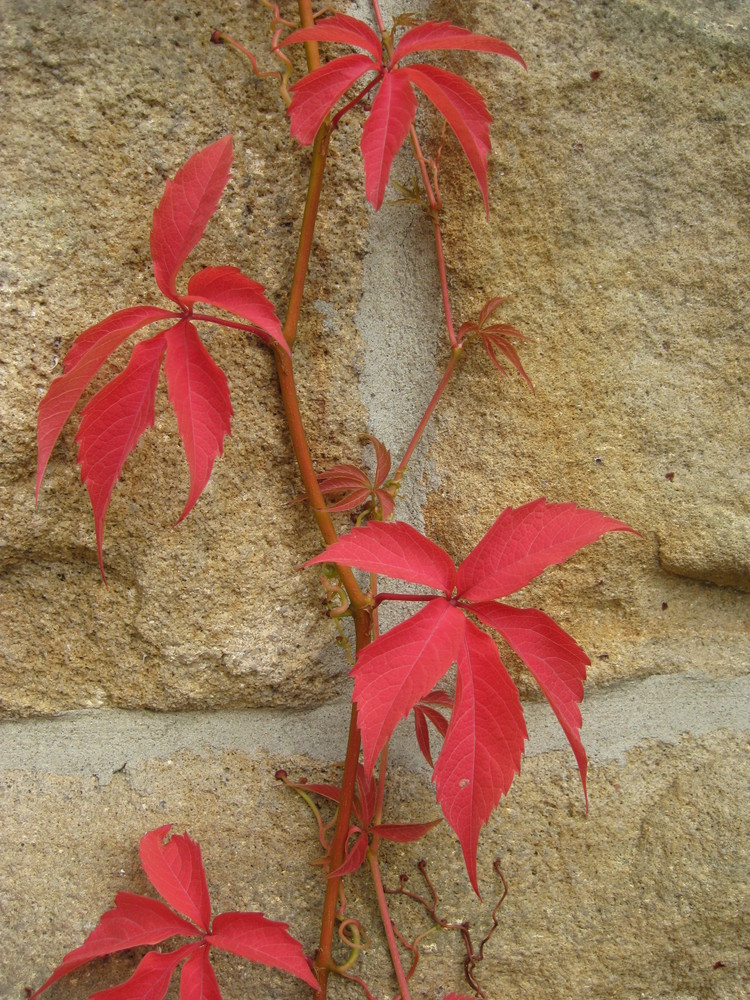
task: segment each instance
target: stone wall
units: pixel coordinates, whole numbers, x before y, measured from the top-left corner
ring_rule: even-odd
[[[445,55],[443,65],[465,73],[486,95],[493,118],[489,224],[468,165],[450,136],[441,161],[445,243],[457,319],[471,319],[490,295],[511,295],[502,315],[534,339],[521,352],[536,389],[498,374],[479,350],[468,353],[412,463],[401,513],[461,560],[504,506],[533,499],[574,500],[628,521],[643,537],[610,537],[533,583],[522,596],[568,628],[591,656],[582,736],[593,761],[586,819],[574,759],[532,683],[508,656],[526,704],[531,741],[523,771],[480,839],[481,904],[470,893],[456,839],[442,826],[418,847],[383,851],[389,882],[426,856],[450,919],[470,919],[481,939],[498,892],[491,879],[496,856],[511,888],[480,975],[489,998],[740,998],[748,979],[748,788],[750,546],[747,127],[750,18],[739,0],[506,0],[421,0],[407,9],[505,38],[527,58],[529,73],[492,56]],[[128,462],[110,508],[105,538],[106,589],[99,578],[92,518],[75,465],[74,425],[63,432],[34,508],[36,408],[74,335],[119,307],[159,300],[150,267],[148,230],[165,181],[196,148],[232,131],[236,162],[222,205],[189,264],[235,264],[263,283],[282,314],[296,249],[309,153],[292,141],[273,82],[257,80],[237,53],[208,41],[218,25],[260,54],[268,48],[268,9],[236,0],[134,2],[10,0],[3,6],[0,64],[4,85],[0,275],[2,306],[0,501],[0,811],[0,908],[6,933],[0,964],[0,997],[21,1000],[85,936],[119,890],[146,891],[136,852],[141,833],[170,821],[202,842],[215,909],[259,909],[287,922],[312,952],[322,891],[313,824],[302,802],[272,781],[275,768],[333,779],[344,748],[349,683],[333,625],[322,618],[316,577],[297,568],[321,547],[307,510],[294,499],[300,489],[268,353],[229,331],[205,339],[229,378],[235,412],[233,432],[206,492],[184,524],[172,529],[187,494],[187,474],[165,391],[159,394],[156,423]],[[360,434],[375,433],[400,457],[448,359],[430,229],[414,206],[387,203],[376,216],[365,206],[356,116],[334,138],[294,363],[318,467],[361,460]],[[405,819],[437,814],[427,768],[399,731],[388,814]],[[412,996],[432,999],[462,988],[460,941],[437,933],[429,938]],[[225,998],[304,995],[292,981],[226,957],[216,963]],[[78,1000],[129,975],[133,960],[124,956],[76,973],[49,994]],[[362,965],[379,998],[396,992],[376,948]],[[353,880],[349,905],[380,940],[365,881]],[[419,121],[428,150],[440,137],[433,118]],[[406,149],[395,168],[405,182],[414,171]],[[401,926],[415,927],[416,913],[398,904]],[[343,2],[339,8],[367,16],[368,4]],[[333,997],[362,995],[336,983]]]

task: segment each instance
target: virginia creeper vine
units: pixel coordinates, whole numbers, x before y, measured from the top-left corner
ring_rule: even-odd
[[[147,325],[169,321],[173,325],[138,344],[125,371],[100,391],[82,411],[79,460],[94,508],[100,561],[106,507],[125,460],[153,419],[153,392],[163,363],[191,474],[191,487],[183,518],[197,499],[222,448],[232,411],[225,377],[202,347],[194,322],[244,329],[272,350],[290,439],[307,499],[326,549],[306,565],[330,565],[336,582],[325,583],[330,614],[352,617],[355,641],[354,692],[341,786],[285,782],[301,793],[316,815],[327,876],[318,946],[311,969],[285,926],[256,913],[224,913],[212,919],[199,845],[162,827],[142,838],[140,855],[148,878],[167,903],[123,893],[82,946],[69,954],[38,993],[84,962],[109,952],[162,941],[175,934],[198,938],[171,953],[149,952],[120,997],[163,997],[174,969],[182,962],[182,1000],[212,1000],[219,995],[208,955],[216,947],[286,971],[308,984],[317,1000],[327,1000],[331,972],[371,989],[352,970],[364,939],[358,920],[345,914],[344,877],[367,862],[401,999],[408,1000],[422,936],[409,943],[391,922],[387,896],[395,892],[422,904],[436,926],[451,927],[436,914],[437,894],[422,867],[433,903],[405,889],[385,890],[378,861],[382,840],[408,842],[424,835],[435,823],[383,823],[389,739],[397,723],[413,710],[419,748],[433,766],[428,721],[443,740],[433,777],[443,815],[459,837],[471,883],[478,893],[476,854],[479,831],[519,770],[527,732],[518,695],[490,637],[472,619],[497,632],[531,670],[566,733],[578,763],[585,791],[586,757],[579,734],[586,655],[558,625],[537,609],[515,607],[502,601],[544,570],[609,532],[633,530],[596,512],[540,499],[504,512],[458,568],[448,553],[408,525],[390,518],[411,457],[470,343],[478,338],[498,369],[497,350],[530,383],[511,339],[526,339],[511,326],[490,321],[504,299],[490,298],[475,321],[454,324],[440,220],[443,205],[437,176],[448,124],[471,164],[489,213],[486,167],[491,119],[481,96],[467,81],[436,66],[403,59],[431,49],[484,51],[524,62],[508,44],[445,22],[416,23],[403,14],[388,31],[378,0],[371,1],[378,32],[351,16],[313,10],[311,0],[298,0],[299,26],[282,18],[276,5],[262,0],[273,12],[271,53],[284,68],[262,72],[254,55],[221,30],[212,35],[247,56],[257,77],[277,79],[295,138],[312,146],[309,179],[286,315],[282,327],[260,286],[233,267],[205,268],[190,279],[185,296],[177,291],[176,276],[212,216],[230,173],[231,137],[224,137],[193,156],[168,186],[154,217],[151,246],[156,283],[178,310],[144,306],[119,311],[80,335],[66,356],[65,369],[40,405],[38,487],[62,426],[104,361],[128,336]],[[409,135],[432,228],[450,356],[433,396],[393,474],[386,447],[370,436],[379,468],[372,482],[354,465],[317,472],[295,386],[293,358],[330,143],[343,117],[371,102],[361,135],[367,198],[380,208],[394,156]],[[418,92],[446,119],[439,148],[432,160],[425,156],[414,124]],[[422,606],[402,623],[381,635],[377,609],[385,601]],[[492,929],[475,954],[467,926],[458,924],[467,949],[466,980],[477,996],[485,997],[473,970],[498,922],[495,908]],[[427,588],[422,594],[377,590],[378,573]],[[303,43],[308,73],[290,86],[293,68],[285,47]],[[363,506],[355,528],[341,537],[330,514]],[[319,41],[366,50],[321,63]],[[459,670],[455,697],[435,686],[454,662]],[[335,821],[324,823],[313,799],[316,794],[336,803]],[[242,323],[193,310],[198,301],[236,314]],[[332,956],[336,932],[351,952],[341,964]],[[363,592],[353,569],[370,572],[370,586]],[[398,942],[413,956],[406,972]],[[338,492],[347,494],[338,504],[326,499]]]

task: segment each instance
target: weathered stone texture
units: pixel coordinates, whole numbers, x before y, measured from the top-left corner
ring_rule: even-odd
[[[493,57],[446,57],[484,87],[495,119],[489,226],[467,165],[450,137],[442,161],[446,247],[458,321],[471,317],[490,294],[513,293],[504,315],[536,339],[521,350],[537,391],[498,376],[478,349],[471,351],[440,408],[428,448],[412,464],[428,528],[457,558],[465,554],[503,506],[540,496],[589,504],[630,521],[645,540],[610,539],[530,589],[529,596],[571,629],[593,657],[592,682],[698,665],[720,672],[743,669],[750,647],[743,606],[749,555],[746,291],[748,252],[743,131],[748,32],[730,4],[705,4],[696,12],[664,4],[483,4],[474,7],[469,28],[503,34],[528,56],[529,74]],[[186,523],[170,531],[186,490],[186,475],[171,411],[162,396],[155,427],[128,462],[108,520],[104,549],[110,590],[98,581],[88,501],[76,484],[74,426],[67,428],[53,456],[36,513],[32,508],[35,408],[74,333],[119,306],[157,299],[147,251],[150,216],[166,178],[198,146],[231,129],[236,135],[237,164],[227,197],[190,263],[236,262],[265,284],[282,311],[295,247],[307,153],[290,142],[274,85],[257,81],[236,53],[208,44],[211,25],[224,24],[259,52],[266,43],[265,10],[239,5],[153,4],[118,8],[116,37],[107,4],[11,5],[3,48],[8,99],[3,299],[7,310],[2,468],[4,665],[0,703],[13,715],[98,705],[164,708],[312,703],[340,689],[330,626],[319,621],[316,581],[295,570],[319,545],[305,510],[292,502],[298,485],[267,354],[231,332],[206,332],[206,343],[229,375],[236,411],[233,434],[206,494]],[[402,448],[444,360],[410,354],[409,337],[431,345],[436,314],[422,302],[434,275],[411,250],[399,265],[398,322],[361,281],[366,232],[355,122],[332,144],[331,167],[338,180],[326,186],[297,359],[302,400],[319,466],[359,459],[358,433],[373,425]],[[383,207],[375,255],[402,244],[395,231],[416,222],[418,209]],[[358,373],[380,384],[361,399],[386,411],[365,415],[354,387]],[[446,5],[431,13],[465,22],[466,11]],[[413,401],[400,376],[411,368],[419,388]],[[425,117],[426,149],[435,144]]]
[[[272,362],[265,349],[230,331],[204,330],[206,344],[228,375],[235,411],[232,434],[206,493],[186,523],[171,531],[187,493],[187,472],[162,383],[155,424],[125,467],[123,484],[115,490],[105,536],[106,591],[97,575],[93,526],[85,492],[76,483],[74,425],[66,428],[52,458],[36,513],[33,508],[35,410],[75,333],[119,308],[140,302],[162,303],[151,273],[148,243],[151,216],[167,178],[199,147],[231,130],[235,136],[235,172],[219,211],[187,265],[236,264],[264,283],[282,315],[293,264],[309,154],[290,139],[280,97],[272,82],[258,82],[236,52],[209,44],[212,27],[222,24],[260,53],[267,48],[267,10],[253,5],[161,3],[134,5],[34,3],[10,6],[3,41],[3,78],[7,83],[3,168],[5,181],[2,291],[4,309],[2,511],[3,664],[0,703],[8,714],[49,713],[76,706],[170,707],[312,703],[328,695],[344,670],[327,653],[334,631],[320,616],[316,579],[296,570],[320,545],[308,514],[294,499],[300,487],[285,431]],[[360,449],[356,436],[366,423],[356,392],[353,319],[365,219],[358,160],[335,151],[330,161],[341,182],[326,188],[298,350],[298,382],[317,460],[322,467]],[[336,336],[329,336],[314,300],[336,309]]]
[[[502,316],[536,339],[520,351],[537,390],[533,397],[519,377],[502,380],[480,354],[468,358],[451,392],[431,454],[437,472],[426,519],[437,538],[463,557],[506,502],[519,503],[545,493],[552,501],[573,499],[629,521],[645,540],[609,539],[530,589],[528,598],[564,618],[593,658],[592,681],[684,668],[745,671],[750,655],[745,591],[750,590],[750,454],[748,300],[747,74],[750,24],[736,3],[543,3],[474,5],[473,28],[517,39],[530,64],[527,78],[487,61],[497,144],[492,163],[490,224],[484,223],[480,199],[459,159],[445,156],[446,244],[459,319],[471,318],[491,295],[513,295]],[[460,17],[464,5],[440,6],[445,16]],[[480,86],[486,74],[475,68],[474,78]]]
[[[456,324],[474,318],[489,296],[512,295],[501,316],[534,339],[520,348],[535,394],[514,374],[504,380],[476,346],[467,353],[413,462],[403,510],[460,560],[505,506],[536,498],[577,501],[628,521],[643,537],[612,536],[532,584],[520,598],[550,613],[591,655],[589,687],[619,705],[620,681],[630,681],[628,761],[599,763],[590,774],[591,814],[584,820],[571,757],[546,751],[531,758],[479,843],[485,903],[469,898],[461,857],[450,831],[440,828],[421,848],[386,854],[390,884],[424,852],[450,918],[470,917],[480,938],[496,894],[488,875],[497,855],[511,887],[481,974],[488,997],[546,1000],[740,1000],[748,983],[748,822],[746,725],[717,720],[711,731],[686,723],[681,742],[667,745],[651,705],[648,743],[639,745],[639,694],[669,673],[700,718],[714,688],[748,673],[750,557],[748,86],[750,16],[740,0],[516,0],[432,0],[403,6],[506,38],[525,54],[530,72],[493,56],[437,54],[440,64],[465,73],[486,93],[494,119],[489,224],[469,168],[450,133],[441,160],[444,235]],[[215,360],[227,371],[235,409],[233,432],[205,495],[185,523],[172,530],[187,491],[187,472],[163,384],[154,429],[145,435],[114,494],[104,542],[109,588],[99,580],[92,518],[75,466],[75,426],[64,430],[34,509],[36,408],[74,335],[119,307],[158,301],[148,251],[150,220],[166,181],[196,148],[232,131],[237,161],[224,201],[187,266],[236,264],[263,284],[283,315],[296,247],[310,153],[291,142],[278,93],[235,52],[208,42],[218,24],[260,54],[268,48],[268,9],[244,0],[160,0],[150,3],[7,0],[0,39],[3,89],[0,408],[0,716],[47,741],[51,715],[70,709],[128,709],[148,726],[148,710],[311,706],[342,694],[346,670],[314,576],[297,570],[321,545],[304,506],[268,353],[233,332],[202,331]],[[119,889],[144,890],[135,849],[142,832],[169,821],[202,841],[215,908],[258,908],[290,922],[309,950],[315,945],[320,895],[313,827],[304,805],[268,777],[279,766],[321,774],[316,759],[201,746],[133,760],[133,739],[110,781],[55,766],[0,761],[0,912],[6,932],[0,960],[0,998],[19,1000],[83,937]],[[361,459],[360,434],[375,430],[400,457],[448,358],[429,226],[413,205],[387,205],[374,220],[364,203],[357,118],[352,116],[333,143],[294,364],[318,467]],[[413,997],[436,1000],[462,984],[460,941],[437,933],[429,939]],[[248,996],[299,997],[299,988],[231,959],[218,960],[227,1000]],[[404,821],[436,814],[427,771],[402,766],[388,808]],[[55,994],[78,1000],[124,976],[133,964],[123,956],[78,974]],[[376,948],[362,960],[377,996],[393,996],[395,988]],[[369,894],[355,879],[349,903],[378,937]],[[434,154],[440,137],[434,117],[419,111],[425,150]],[[528,676],[507,656],[525,700],[538,697]],[[396,917],[414,932],[425,924],[399,902]],[[406,151],[394,168],[406,183],[414,169]],[[341,9],[368,13],[369,3],[340,1]]]
[[[569,754],[548,753],[525,762],[524,772],[482,836],[478,863],[484,904],[468,893],[460,852],[449,829],[440,827],[418,846],[383,848],[385,884],[396,886],[400,871],[410,872],[410,888],[421,888],[415,861],[424,856],[441,898],[440,914],[452,921],[470,920],[476,944],[486,932],[500,886],[493,883],[492,862],[498,857],[510,891],[499,912],[499,928],[478,971],[488,997],[561,1000],[574,996],[608,1000],[740,1000],[750,972],[747,950],[748,826],[736,809],[750,780],[746,741],[715,733],[708,740],[684,740],[678,747],[654,743],[630,752],[626,763],[594,767],[590,781],[591,812],[585,819],[577,774]],[[93,777],[7,773],[0,790],[6,823],[0,888],[6,932],[0,968],[0,996],[21,1000],[23,986],[38,986],[65,951],[78,944],[119,890],[148,891],[135,848],[145,829],[170,822],[201,840],[214,910],[263,907],[270,917],[287,920],[308,948],[313,948],[322,881],[308,863],[319,853],[312,818],[302,800],[272,781],[272,770],[283,762],[291,774],[322,776],[318,765],[305,760],[257,760],[237,751],[198,758],[183,751],[170,760],[146,760],[117,774],[105,786]],[[456,934],[436,933],[427,938],[412,996],[421,1000],[439,1000],[445,990],[462,989],[462,946]],[[215,965],[227,1000],[256,995],[295,1000],[304,992],[280,974],[260,974],[240,959],[219,956]],[[364,881],[357,877],[348,891],[349,912],[361,918],[378,947],[363,955],[361,970],[377,997],[393,995],[394,988],[380,949],[381,936]],[[407,821],[436,811],[425,773],[397,770],[387,815]],[[126,955],[74,973],[55,995],[76,1000],[128,976],[134,960]],[[392,910],[399,927],[413,934],[429,925],[418,908],[399,899]],[[361,995],[336,984],[336,999]]]

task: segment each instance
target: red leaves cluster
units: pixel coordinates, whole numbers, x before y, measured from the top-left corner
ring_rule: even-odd
[[[367,435],[366,439],[372,444],[376,459],[376,469],[372,481],[363,470],[353,465],[347,464],[332,467],[318,474],[317,479],[323,496],[334,496],[341,494],[338,500],[326,504],[326,510],[333,512],[351,511],[368,503],[365,515],[372,515],[379,510],[381,519],[387,520],[392,516],[395,506],[393,493],[385,487],[391,467],[391,455],[385,445],[372,435]],[[302,494],[300,499],[306,498],[306,494]]]
[[[345,44],[366,50],[367,55],[348,55],[337,58],[311,72],[292,87],[293,99],[289,109],[292,135],[305,145],[311,144],[322,123],[347,90],[369,73],[376,73],[359,96],[379,85],[363,130],[361,145],[364,162],[367,198],[377,210],[381,205],[394,158],[404,141],[414,120],[417,107],[416,88],[428,98],[452,128],[467,157],[478,182],[488,211],[487,160],[490,149],[490,114],[480,93],[462,77],[432,65],[419,63],[402,64],[404,57],[427,50],[467,50],[488,52],[510,57],[526,68],[521,56],[508,44],[492,37],[476,34],[447,22],[427,22],[406,31],[396,46],[389,60],[384,62],[382,39],[364,22],[343,14],[336,14],[289,35],[282,45],[308,41],[325,41]]]
[[[352,807],[353,822],[348,832],[346,854],[340,867],[329,874],[334,878],[353,873],[364,863],[371,835],[376,835],[382,839],[394,842],[406,843],[418,840],[439,823],[440,819],[422,823],[383,824],[374,822],[377,803],[377,785],[362,766],[358,764]],[[335,785],[306,782],[298,784],[286,782],[290,786],[306,793],[312,792],[337,803],[341,800],[341,789]],[[329,863],[326,855],[322,862],[328,867]]]
[[[190,473],[190,491],[179,521],[189,513],[209,480],[215,459],[222,453],[224,437],[229,434],[232,409],[226,377],[200,341],[193,319],[240,328],[289,353],[277,316],[262,287],[234,267],[207,267],[190,278],[185,296],[177,293],[176,277],[191,250],[196,246],[216,208],[228,180],[233,153],[231,136],[226,136],[193,155],[168,183],[154,215],[150,242],[156,283],[164,295],[175,303],[179,311],[141,305],[116,312],[79,335],[63,359],[64,373],[55,380],[39,406],[37,495],[54,446],[67,419],[105,362],[133,333],[150,324],[171,320],[171,326],[136,346],[125,369],[105,385],[84,407],[76,440],[82,479],[88,489],[94,513],[101,574],[104,524],[111,494],[126,460],[145,430],[153,425],[155,392],[162,362]],[[245,321],[240,323],[194,313],[198,301],[235,314]]]
[[[459,342],[464,342],[477,336],[481,337],[483,347],[494,365],[502,374],[508,375],[498,360],[497,352],[500,351],[525,380],[533,392],[533,385],[523,366],[515,346],[511,342],[511,338],[526,341],[530,339],[510,324],[488,322],[500,306],[507,301],[507,297],[496,297],[489,300],[481,310],[477,322],[469,321],[462,324],[459,329]]]
[[[285,923],[270,920],[259,912],[230,912],[211,917],[211,905],[199,846],[186,835],[175,835],[165,844],[164,840],[171,827],[167,825],[146,834],[141,841],[139,854],[143,868],[151,883],[169,905],[155,899],[126,892],[117,893],[114,908],[104,913],[98,925],[81,946],[68,954],[42,987],[31,996],[33,1000],[59,979],[93,959],[140,946],[158,944],[177,935],[194,939],[173,951],[147,953],[131,978],[122,984],[93,994],[90,1000],[163,1000],[176,967],[184,961],[180,978],[180,1000],[221,1000],[221,994],[210,960],[210,949],[216,948],[292,974],[314,989],[319,987],[300,944],[289,934]]]
[[[421,711],[433,688],[454,662],[459,664],[455,703],[433,777],[440,807],[459,838],[472,884],[477,891],[476,852],[480,830],[519,770],[527,732],[518,693],[491,638],[467,617],[467,612],[500,634],[533,674],[556,715],[574,751],[585,790],[587,758],[580,737],[580,708],[588,656],[563,629],[537,608],[521,609],[499,601],[525,586],[549,566],[561,562],[610,531],[633,531],[626,524],[574,504],[558,504],[539,499],[516,509],[508,507],[458,568],[444,550],[404,522],[372,522],[347,534],[307,564],[333,562],[419,584],[441,592],[425,596],[425,607],[362,650],[352,671],[367,774],[371,773],[378,757],[397,725],[417,705]]]

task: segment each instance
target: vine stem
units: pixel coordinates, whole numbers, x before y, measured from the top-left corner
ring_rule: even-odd
[[[337,533],[326,507],[317,479],[302,421],[291,360],[284,352],[277,348],[274,353],[281,395],[292,445],[306,492],[322,537],[328,545],[337,540]],[[287,312],[283,332],[290,347],[295,341],[312,246],[325,166],[331,121],[327,119],[321,127],[314,143],[308,188]],[[336,827],[330,853],[332,871],[338,869],[343,861],[349,827],[359,759],[360,741],[356,705],[352,705],[345,763]],[[319,945],[314,964],[320,987],[315,993],[316,1000],[326,1000],[328,975],[332,962],[332,946],[339,889],[341,878],[328,878],[324,903]],[[350,599],[355,628],[357,652],[369,644],[371,637],[370,599],[362,593],[351,570],[347,567],[337,567],[343,584]],[[311,0],[298,0],[301,27],[311,27],[314,23]],[[320,64],[317,42],[306,42],[305,46],[308,69],[313,72]]]
[[[374,13],[381,35],[385,35],[386,31],[382,15],[379,4],[379,0],[372,0],[372,5]]]
[[[318,131],[313,147],[309,181],[288,306],[283,332],[289,347],[295,342],[310,259],[331,131],[330,115]],[[281,349],[275,348],[274,353],[281,395],[292,445],[306,492],[321,535],[327,544],[335,543],[337,534],[319,487],[302,420],[291,360]],[[446,271],[438,218],[439,204],[432,187],[415,130],[412,125],[412,141],[427,193],[433,222],[445,313],[453,351],[446,371],[396,473],[399,482],[402,478],[409,459],[457,363],[461,350],[454,332],[449,303]],[[352,704],[346,754],[336,826],[330,850],[330,870],[341,868],[347,843],[361,742],[357,719],[357,707]],[[319,985],[314,1000],[326,1000],[328,976],[333,966],[332,949],[341,877],[328,878],[324,902],[319,944],[314,963]],[[362,593],[351,570],[339,565],[338,571],[351,603],[358,653],[372,641],[372,597]],[[409,1000],[408,984],[401,964],[378,864],[376,840],[374,850],[368,850],[374,885],[394,968],[404,1000]],[[315,25],[311,0],[297,0],[302,28]],[[311,72],[321,65],[317,42],[305,42],[308,68]],[[377,0],[373,0],[375,15],[384,38],[389,43]]]
[[[398,952],[398,945],[394,931],[380,872],[377,856],[376,838],[374,836],[373,843],[368,849],[367,855],[382,921],[387,940],[392,963],[401,993],[401,1000],[411,1000],[408,983]]]
[[[442,236],[439,220],[440,203],[430,179],[426,161],[424,157],[414,124],[412,124],[409,133],[413,151],[418,163],[429,205],[429,214],[433,224],[437,260],[440,278],[441,290],[444,310],[451,346],[455,349],[458,345],[452,317]]]
[[[447,386],[463,352],[463,347],[459,345],[453,348],[448,364],[441,380],[405,452],[397,469],[392,478],[396,484],[401,483],[412,454],[418,443],[429,421],[436,406]]]

